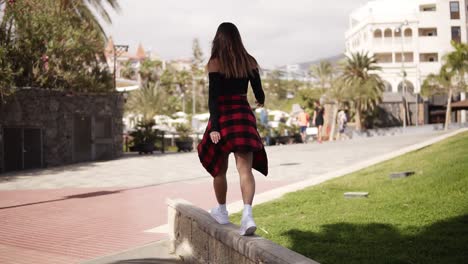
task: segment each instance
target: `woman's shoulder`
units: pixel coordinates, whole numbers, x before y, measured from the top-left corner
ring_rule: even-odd
[[[257,60],[253,56],[249,54],[250,64],[250,68],[253,70],[259,71],[259,66]]]
[[[220,65],[218,59],[214,58],[215,59],[210,59],[207,64],[206,68],[209,73],[219,73],[220,69]]]

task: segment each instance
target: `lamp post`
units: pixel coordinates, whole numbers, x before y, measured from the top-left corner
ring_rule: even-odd
[[[406,96],[405,98],[406,92],[406,74],[405,67],[404,42],[404,36],[403,27],[408,25],[408,21],[406,19],[404,22],[400,24],[397,28],[397,32],[400,32],[401,40],[401,65],[402,81],[402,85],[403,93],[402,97],[404,105],[404,113],[403,124],[403,128],[406,128],[407,124],[407,114],[408,108],[407,110]]]
[[[113,62],[114,62],[113,79],[114,89],[115,91],[117,87],[116,82],[116,62],[118,57],[128,51],[129,46],[127,45],[114,45],[113,48],[114,58]]]

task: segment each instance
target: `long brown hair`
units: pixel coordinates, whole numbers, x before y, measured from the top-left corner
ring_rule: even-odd
[[[252,75],[254,70],[259,67],[256,61],[246,50],[244,46],[238,29],[233,23],[223,22],[218,28],[212,44],[212,48],[210,62],[217,60],[219,67],[219,71],[229,78],[244,78]]]

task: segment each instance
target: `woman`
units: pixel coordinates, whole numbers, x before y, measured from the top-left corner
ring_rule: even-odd
[[[317,100],[315,103],[315,109],[313,118],[313,122],[316,126],[318,130],[317,134],[318,142],[318,143],[322,143],[322,129],[324,122],[324,109]]]
[[[231,152],[235,155],[236,165],[240,178],[240,182],[244,207],[240,231],[240,235],[252,235],[257,230],[252,213],[252,206],[255,190],[255,182],[252,172],[252,167],[266,176],[268,173],[267,156],[256,126],[256,119],[247,100],[247,90],[249,81],[256,98],[258,107],[263,107],[265,98],[260,79],[258,65],[255,59],[244,48],[239,31],[233,23],[222,23],[218,28],[212,46],[211,56],[207,66],[209,74],[209,103],[210,119],[202,140],[197,148],[200,160],[205,169],[214,177],[213,185],[217,201],[219,205],[210,212],[213,218],[220,224],[226,224],[230,222],[226,208],[226,199],[227,187],[226,174],[228,166],[228,157]]]

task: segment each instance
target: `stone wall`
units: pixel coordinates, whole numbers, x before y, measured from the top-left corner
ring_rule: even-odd
[[[13,127],[24,128],[37,128],[42,130],[42,151],[43,167],[55,166],[72,163],[78,161],[74,156],[73,147],[73,137],[78,135],[74,135],[74,118],[78,115],[88,116],[92,120],[91,133],[95,133],[95,118],[104,117],[111,120],[111,126],[110,136],[106,142],[108,149],[106,158],[110,159],[118,157],[122,155],[122,131],[123,99],[118,93],[102,94],[75,94],[58,91],[41,89],[22,89],[15,92],[15,94],[7,98],[5,103],[0,105],[0,133],[5,128]],[[4,158],[2,138],[0,134],[0,172],[2,172]],[[93,154],[91,159],[98,159],[103,157]],[[95,145],[93,145],[93,151],[95,151]]]
[[[204,210],[193,206],[186,202],[181,200],[168,200],[168,210],[169,238],[173,243],[171,251],[181,258],[186,263],[246,264],[263,263],[288,264],[318,264],[318,263],[297,253],[258,236],[245,237],[238,234],[239,227],[232,224],[224,225],[217,224],[213,218]]]

